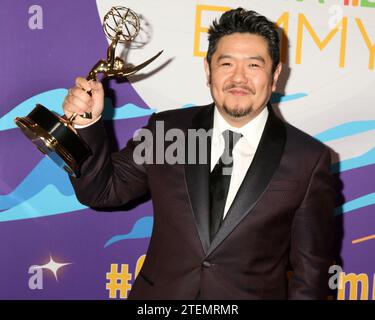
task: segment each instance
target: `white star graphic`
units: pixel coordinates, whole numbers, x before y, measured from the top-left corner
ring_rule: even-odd
[[[50,260],[47,264],[35,267],[37,268],[35,269],[47,269],[51,271],[54,275],[57,282],[58,280],[57,275],[57,271],[64,266],[72,264],[73,263],[59,263],[53,260],[52,256],[50,254]]]

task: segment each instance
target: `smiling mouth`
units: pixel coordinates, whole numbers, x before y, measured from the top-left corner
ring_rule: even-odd
[[[244,96],[249,95],[250,92],[242,89],[232,89],[228,90],[229,93],[235,96]]]

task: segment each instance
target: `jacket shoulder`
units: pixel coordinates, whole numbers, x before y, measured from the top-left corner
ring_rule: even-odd
[[[317,139],[303,131],[292,125],[284,122],[286,128],[287,140],[289,145],[301,149],[306,152],[308,151],[319,154],[329,151],[329,148],[323,143]]]

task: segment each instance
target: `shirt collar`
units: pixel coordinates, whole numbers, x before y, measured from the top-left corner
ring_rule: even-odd
[[[256,146],[258,145],[266,123],[268,116],[269,112],[267,107],[264,107],[260,114],[259,114],[253,119],[245,125],[239,128],[234,127],[229,124],[223,117],[217,109],[215,105],[214,113],[214,117],[213,134],[216,139],[220,139],[220,137],[225,130],[231,130],[238,133],[241,133],[243,137],[251,146]]]

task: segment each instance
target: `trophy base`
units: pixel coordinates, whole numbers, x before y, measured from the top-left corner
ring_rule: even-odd
[[[79,168],[82,163],[91,153],[88,147],[75,132],[73,128],[61,117],[53,113],[43,106],[39,104],[25,117],[17,117],[15,120],[16,125],[21,129],[24,134],[43,154],[47,156],[59,167],[66,171],[70,176],[77,177],[80,175]]]

